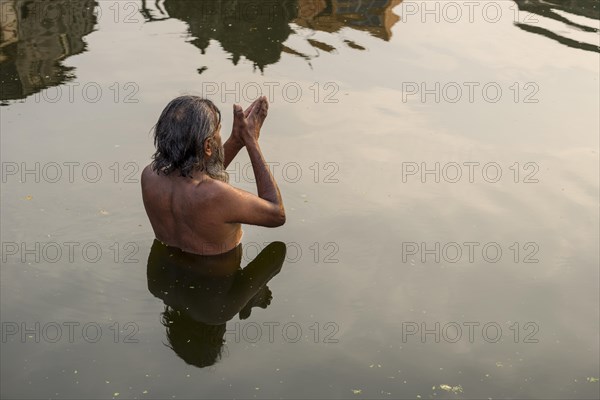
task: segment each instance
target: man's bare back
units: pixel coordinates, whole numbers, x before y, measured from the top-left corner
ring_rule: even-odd
[[[206,124],[207,113],[206,108],[215,107],[211,102],[207,107],[206,101],[193,96],[184,96],[173,101],[165,109],[157,125],[155,135],[159,135],[155,141],[157,148],[155,162],[144,169],[141,180],[144,205],[157,239],[166,244],[196,254],[219,254],[233,249],[240,243],[242,235],[241,223],[272,227],[281,226],[285,221],[285,213],[278,187],[262,155],[258,141],[260,130],[268,112],[268,103],[265,97],[259,98],[244,112],[239,105],[234,105],[234,124],[231,136],[223,146],[220,134],[220,121]],[[252,163],[257,184],[258,196],[235,188],[228,184],[225,169],[243,146],[247,149]],[[200,135],[190,140],[187,130],[191,120],[190,133]],[[187,155],[186,164],[183,157],[176,158],[181,154]],[[180,148],[187,143],[187,149]],[[161,171],[160,166],[168,166]]]

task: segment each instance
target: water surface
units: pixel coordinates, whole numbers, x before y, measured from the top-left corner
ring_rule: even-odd
[[[371,1],[197,1],[2,1],[2,42],[0,46],[2,191],[1,362],[2,398],[597,398],[599,394],[599,264],[598,153],[600,68],[598,1],[510,1],[477,3],[471,10],[464,2],[427,2]],[[230,129],[233,102],[248,104],[259,91],[271,98],[270,113],[260,139],[265,157],[273,166],[287,209],[287,224],[277,230],[246,226],[240,263],[243,268],[271,243],[285,243],[283,266],[268,282],[270,305],[227,320],[221,356],[200,366],[193,362],[198,350],[174,350],[167,335],[169,318],[182,322],[185,339],[195,326],[185,307],[149,284],[148,263],[154,238],[141,202],[139,174],[154,152],[150,132],[166,102],[183,92],[210,97],[222,110],[225,137]],[[242,151],[230,169],[231,184],[255,192],[248,156]],[[217,286],[193,284],[177,293],[193,303],[194,291]],[[167,306],[178,303],[184,313],[171,314]]]

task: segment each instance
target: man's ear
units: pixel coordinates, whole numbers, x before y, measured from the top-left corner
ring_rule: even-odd
[[[212,155],[212,138],[208,138],[204,143],[204,152],[206,156],[210,158]]]

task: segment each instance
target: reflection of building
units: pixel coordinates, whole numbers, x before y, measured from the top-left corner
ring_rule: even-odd
[[[283,44],[297,27],[318,31],[334,33],[345,27],[367,32],[373,36],[388,41],[391,37],[391,28],[400,19],[391,10],[402,0],[203,0],[199,1],[187,0],[167,0],[163,1],[143,0],[141,11],[148,21],[156,21],[168,18],[177,18],[188,24],[193,44],[204,52],[212,39],[218,41],[225,51],[230,52],[234,65],[243,56],[252,62],[261,70],[266,66],[278,62],[283,52],[309,59],[312,58],[287,47]],[[317,49],[329,52],[335,50],[334,46],[312,39],[307,39],[308,44]],[[345,40],[346,44],[355,49],[365,49],[349,40]]]
[[[303,27],[332,33],[338,31],[342,28],[347,27],[368,32],[374,36],[387,41],[392,37],[391,28],[400,18],[392,12],[393,7],[399,4],[402,0],[372,0],[368,1],[354,0],[299,0],[299,16],[293,22]]]
[[[600,2],[597,0],[515,0],[518,6],[520,11],[533,14],[561,22],[571,27],[584,32],[590,32],[598,34],[598,28],[578,23],[568,18],[559,12],[564,12],[578,16],[586,17],[596,21],[600,20]],[[517,22],[516,26],[526,31],[545,36],[560,43],[571,47],[589,51],[600,52],[598,45],[579,41],[565,37],[560,32],[555,32],[541,26],[541,21],[537,20],[530,24],[527,19],[522,22]]]
[[[82,37],[93,31],[96,21],[94,9],[97,4],[94,0],[0,0],[1,15],[0,20],[0,100],[22,99],[47,87],[58,85],[72,78],[70,69],[59,62],[68,56],[80,53],[86,49]]]

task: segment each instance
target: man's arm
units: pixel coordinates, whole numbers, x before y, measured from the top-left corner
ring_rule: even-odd
[[[283,225],[286,220],[285,210],[279,189],[274,178],[271,173],[259,147],[258,142],[245,143],[253,166],[257,186],[258,196],[243,190],[238,189],[228,184],[216,182],[221,188],[216,202],[221,205],[222,220],[227,223],[239,223],[269,227],[277,227]]]
[[[285,223],[285,212],[280,192],[277,184],[265,160],[257,140],[255,140],[245,144],[251,161],[257,186],[258,197],[269,202],[275,209],[278,220],[281,224]]]
[[[258,196],[238,189],[223,183],[218,204],[222,204],[223,220],[229,223],[243,223],[262,226],[275,227],[283,225],[286,219],[282,198],[276,182],[264,158],[258,142],[258,138],[260,127],[255,120],[247,121],[240,106],[236,106],[234,110],[235,116],[238,120],[242,139],[247,149],[253,168],[257,186]],[[267,104],[263,104],[262,115],[262,121],[266,116]],[[251,114],[249,118],[260,118],[254,114]]]
[[[225,170],[233,160],[244,146],[243,142],[233,135],[231,135],[225,143],[224,146],[224,153],[225,155],[224,160],[224,164]]]

